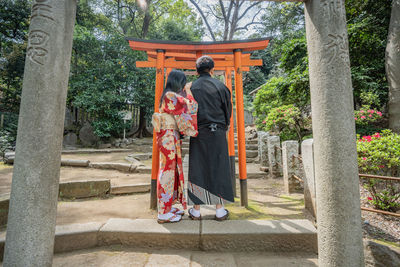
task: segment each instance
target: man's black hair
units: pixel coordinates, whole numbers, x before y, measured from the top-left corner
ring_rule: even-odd
[[[196,67],[197,71],[199,74],[206,73],[210,72],[214,67],[214,63],[213,59],[209,56],[202,56],[196,60]]]

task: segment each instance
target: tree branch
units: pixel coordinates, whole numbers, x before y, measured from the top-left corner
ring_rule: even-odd
[[[216,41],[216,39],[208,22],[203,12],[198,5],[194,0],[190,0],[190,1],[196,8],[200,13],[201,17],[202,15],[203,20],[205,23],[210,33],[213,40]]]
[[[248,7],[242,14],[242,15],[239,16],[238,21],[241,20],[246,13],[255,6],[259,4],[261,2],[257,2],[253,4]]]

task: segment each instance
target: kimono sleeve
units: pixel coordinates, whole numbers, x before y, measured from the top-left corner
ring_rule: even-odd
[[[164,98],[163,108],[164,112],[174,115],[175,120],[177,124],[179,131],[182,135],[191,136],[197,136],[198,133],[197,128],[197,116],[198,104],[191,95],[188,95],[187,98],[173,93],[167,93]]]

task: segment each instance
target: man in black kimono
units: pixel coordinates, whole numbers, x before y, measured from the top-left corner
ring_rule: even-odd
[[[188,192],[189,204],[194,204],[193,208],[189,209],[189,217],[193,219],[201,219],[200,210],[200,205],[216,205],[216,215],[215,219],[219,221],[225,220],[229,214],[227,210],[223,207],[224,202],[234,202],[234,197],[232,186],[230,167],[230,163],[226,133],[228,129],[232,112],[231,94],[229,90],[223,83],[216,79],[212,78],[214,67],[214,62],[210,56],[202,56],[196,62],[196,67],[199,77],[192,85],[191,90],[194,97],[198,104],[198,137],[190,137]]]

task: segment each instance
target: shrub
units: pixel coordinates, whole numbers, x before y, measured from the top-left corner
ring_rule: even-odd
[[[360,171],[365,173],[382,175],[399,176],[400,164],[400,135],[392,133],[390,130],[383,130],[381,134],[377,133],[371,136],[364,136],[357,141],[358,161]],[[363,180],[363,186],[368,190],[372,197],[368,198],[368,200],[375,208],[395,212],[400,209],[400,205],[399,201],[400,197],[400,185],[394,181],[375,179],[370,179],[366,180]]]
[[[301,141],[304,135],[305,129],[308,119],[303,117],[299,108],[292,105],[284,105],[279,107],[271,109],[268,115],[263,123],[265,124],[265,130],[270,131],[276,131],[280,136],[282,140],[297,139]]]
[[[257,93],[255,98],[253,102],[253,106],[254,110],[253,114],[256,119],[255,123],[256,123],[258,129],[260,130],[265,128],[265,123],[263,123],[268,115],[271,109],[278,107],[283,104],[279,97],[275,89],[285,80],[281,77],[273,77],[265,84],[262,87]]]

